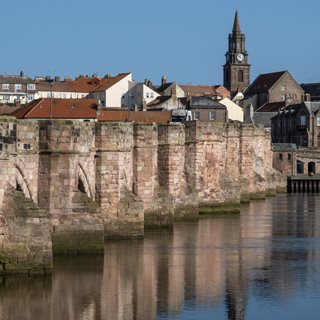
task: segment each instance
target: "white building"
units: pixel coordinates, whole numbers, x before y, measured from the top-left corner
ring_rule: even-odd
[[[132,73],[121,73],[114,77],[103,78],[101,82],[89,95],[89,97],[100,101],[103,107],[119,108],[123,107],[127,107],[133,98],[128,94],[129,90],[136,84],[132,80]]]
[[[242,108],[238,105],[229,99],[227,98],[223,98],[225,99],[219,100],[219,103],[224,105],[227,109],[228,120],[243,122],[244,120],[244,112]]]
[[[7,104],[24,104],[31,101],[36,98],[36,86],[35,81],[30,78],[25,76],[21,70],[20,75],[0,75],[0,103]]]

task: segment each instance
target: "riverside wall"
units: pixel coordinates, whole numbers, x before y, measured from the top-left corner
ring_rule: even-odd
[[[285,178],[277,171],[272,168],[272,156],[270,136],[263,127],[254,125],[224,124],[216,122],[189,122],[185,124],[169,124],[165,125],[118,122],[92,123],[73,121],[22,121],[3,116],[0,120],[0,273],[8,273],[12,270],[29,272],[49,272],[52,266],[52,253],[76,254],[102,252],[105,238],[130,237],[143,237],[145,227],[172,226],[174,219],[187,219],[197,217],[200,212],[210,213],[220,208],[239,205],[241,201],[264,197],[285,188]]]

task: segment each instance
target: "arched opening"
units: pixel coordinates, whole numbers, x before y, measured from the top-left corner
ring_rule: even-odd
[[[78,183],[77,187],[79,191],[86,194],[89,198],[94,199],[93,195],[89,182],[88,177],[83,168],[81,164],[79,162],[78,169]]]
[[[304,163],[301,161],[297,160],[297,174],[304,174]]]
[[[320,132],[317,137],[317,145],[319,149],[320,147]]]
[[[315,162],[309,162],[308,165],[308,174],[311,175],[315,175],[316,173],[316,166]]]
[[[13,185],[13,186],[15,190],[23,192],[25,197],[27,198],[31,198],[36,204],[36,199],[34,199],[33,195],[32,195],[30,187],[24,174],[23,171],[19,165],[15,164],[15,169],[16,167],[15,174],[15,185]]]
[[[86,194],[87,193],[83,182],[81,178],[79,176],[78,183],[78,190],[82,193]]]
[[[238,82],[243,82],[243,71],[242,70],[238,70]]]

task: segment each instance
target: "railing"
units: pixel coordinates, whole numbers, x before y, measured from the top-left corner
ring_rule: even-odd
[[[300,176],[302,177],[297,176],[287,177],[287,192],[290,193],[319,193],[320,191],[320,177],[318,176],[319,177],[311,176],[313,177],[305,176]]]

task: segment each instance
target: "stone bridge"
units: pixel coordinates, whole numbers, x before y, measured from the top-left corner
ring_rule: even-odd
[[[262,127],[253,125],[225,124],[214,122],[190,122],[186,124],[170,124],[166,125],[110,122],[100,123],[90,123],[74,121],[23,121],[4,116],[0,120],[0,249],[0,273],[29,272],[50,272],[52,265],[52,253],[73,254],[99,252],[103,250],[104,239],[112,237],[143,237],[145,227],[171,225],[174,220],[197,215],[201,209],[209,210],[219,205],[237,204],[251,198],[262,198],[280,188],[285,188],[285,180],[272,166],[272,155],[270,137]]]

